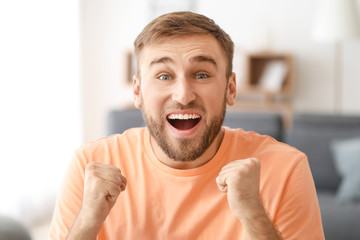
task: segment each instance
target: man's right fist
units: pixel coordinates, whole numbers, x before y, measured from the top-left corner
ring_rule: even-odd
[[[122,175],[120,169],[116,167],[111,165],[92,162],[87,165],[85,171],[84,190],[83,201],[81,209],[82,214],[84,214],[90,218],[102,223],[106,218],[110,212],[116,201],[120,193],[125,190],[127,182],[126,178]]]
[[[121,173],[120,169],[111,165],[92,162],[87,165],[85,170],[84,189],[83,200],[81,208],[68,234],[67,239],[70,240],[96,240],[97,235],[102,225],[115,203],[120,193],[125,190],[127,181],[125,177]]]

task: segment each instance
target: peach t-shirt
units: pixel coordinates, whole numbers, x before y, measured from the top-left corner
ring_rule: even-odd
[[[69,169],[56,205],[50,231],[50,239],[64,239],[81,206],[84,180],[84,169],[87,164],[94,161],[113,165],[121,169],[122,173],[128,181],[126,190],[121,193],[98,235],[98,239],[110,240],[127,239],[155,240],[168,239],[190,239],[245,239],[245,234],[241,223],[231,212],[228,206],[226,194],[219,191],[215,179],[223,166],[232,161],[256,156],[261,162],[260,185],[260,192],[264,206],[270,218],[284,239],[324,239],[319,208],[313,180],[305,154],[285,144],[279,142],[267,136],[263,136],[253,132],[246,132],[240,129],[236,130],[225,128],[225,135],[218,151],[211,161],[200,167],[188,170],[180,170],[171,168],[161,163],[155,156],[150,143],[150,136],[147,128],[137,128],[126,131],[123,135],[118,134],[86,144],[77,150]]]

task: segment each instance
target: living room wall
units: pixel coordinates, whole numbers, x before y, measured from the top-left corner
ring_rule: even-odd
[[[47,229],[40,231],[41,225],[50,221],[57,194],[65,172],[75,150],[82,142],[80,99],[80,86],[79,81],[80,71],[79,2],[71,0],[50,1],[46,0],[19,0],[15,1],[0,1],[0,27],[1,31],[0,46],[0,107],[1,111],[0,126],[0,187],[1,191],[0,206],[0,218],[7,216],[15,219],[31,230],[33,240],[42,239],[47,239]],[[8,224],[0,222],[0,239],[9,239],[11,234],[3,234],[12,227]]]
[[[255,51],[262,47],[266,47],[271,51],[291,53],[295,58],[296,82],[293,103],[295,112],[334,112],[334,70],[335,44],[331,43],[321,43],[314,41],[311,35],[311,31],[318,0],[256,0],[250,1],[224,0],[220,2],[213,0],[197,0],[193,5],[196,11],[212,18],[231,35],[236,46],[236,56],[234,68],[240,82],[243,78],[244,70],[241,57],[248,52]],[[127,80],[126,52],[132,49],[132,42],[140,31],[155,15],[151,10],[151,0],[118,1],[112,0],[81,0],[82,51],[82,69],[84,136],[82,140],[87,141],[106,135],[106,116],[110,109],[132,106],[132,96],[131,85]],[[354,40],[343,43],[342,69],[343,73],[342,114],[360,114],[360,95],[356,92],[360,87],[360,69],[357,65],[360,61],[360,40]],[[360,11],[360,2],[356,0],[358,14]]]

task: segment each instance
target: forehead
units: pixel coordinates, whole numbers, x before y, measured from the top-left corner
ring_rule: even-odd
[[[225,62],[225,52],[217,40],[213,36],[209,35],[201,34],[191,35],[172,37],[168,37],[159,39],[148,45],[143,48],[139,56],[139,65],[147,65],[153,61],[158,58],[167,57],[175,61],[178,60],[190,60],[195,59],[199,56],[203,56],[210,57],[214,59],[218,62]]]

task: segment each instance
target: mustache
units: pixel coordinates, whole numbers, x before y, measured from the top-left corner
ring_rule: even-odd
[[[200,104],[200,103],[193,101],[189,103],[185,105],[184,105],[178,102],[175,102],[171,103],[165,107],[165,109],[169,109],[174,110],[174,109],[179,110],[186,110],[190,109],[195,110],[193,109],[199,110],[204,113],[205,111],[204,107]]]

